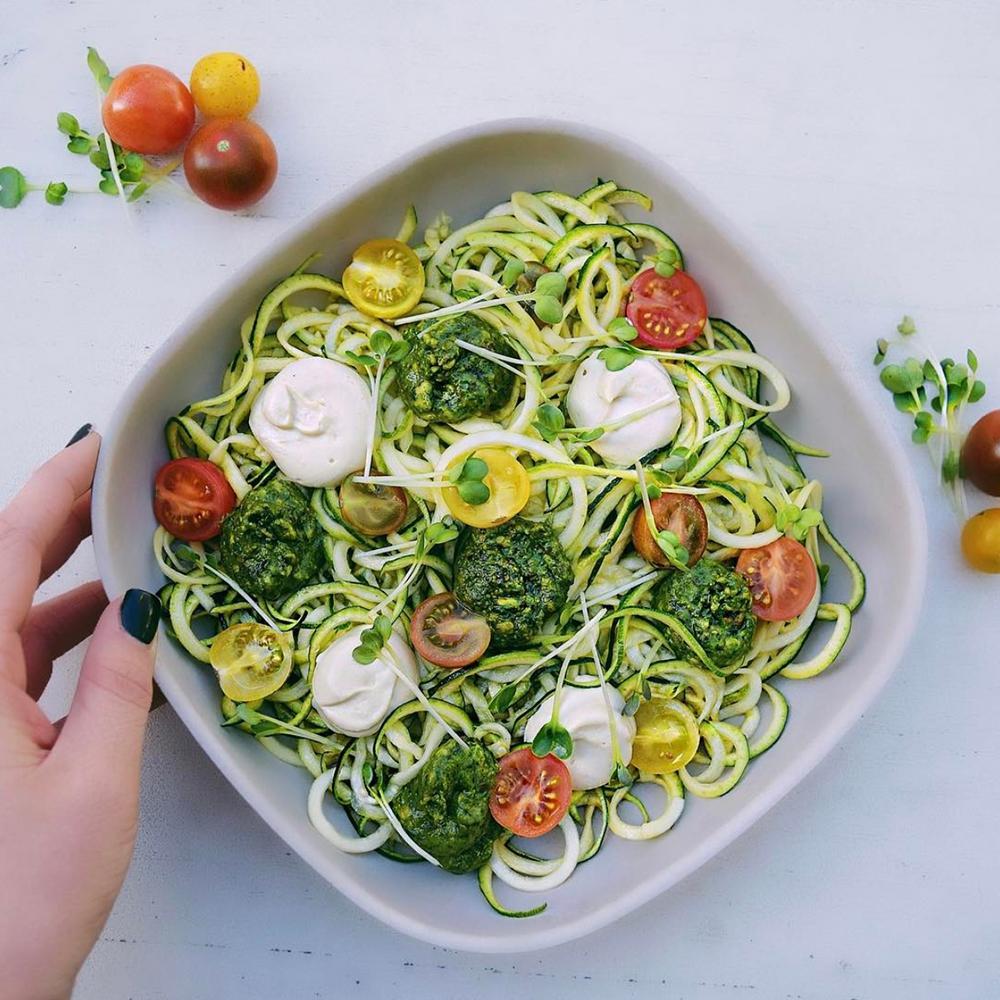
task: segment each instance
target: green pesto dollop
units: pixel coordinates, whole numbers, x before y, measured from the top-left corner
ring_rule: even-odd
[[[322,541],[322,529],[301,490],[286,480],[274,479],[249,493],[222,524],[220,556],[223,570],[252,595],[274,600],[308,583],[318,575],[326,561]]]
[[[461,537],[457,547],[454,568],[453,591],[462,603],[487,619],[493,632],[492,649],[508,649],[528,642],[540,629],[546,619],[564,606],[573,577],[572,566],[555,533],[548,524],[516,517],[495,528],[467,530]]]
[[[392,803],[396,816],[408,834],[449,872],[460,874],[476,870],[488,861],[494,841],[501,831],[489,811],[489,798],[496,779],[498,764],[488,749],[480,742],[471,742],[466,750],[454,742],[448,742],[435,751],[415,778],[405,785]]]
[[[753,641],[756,621],[752,613],[752,600],[748,585],[742,576],[718,562],[702,558],[691,570],[671,571],[652,596],[654,607],[679,619],[700,643],[711,660],[721,668],[745,656]]]
[[[460,340],[508,356],[512,350],[499,332],[472,312],[425,321],[407,327],[405,336],[411,350],[398,364],[399,391],[406,404],[419,416],[429,421],[456,422],[494,412],[505,404],[513,390],[514,374],[490,360],[461,348],[455,341]]]

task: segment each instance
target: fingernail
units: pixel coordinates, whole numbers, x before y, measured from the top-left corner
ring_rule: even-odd
[[[120,608],[120,615],[122,626],[133,637],[146,644],[151,642],[156,633],[161,610],[161,603],[155,595],[140,589],[130,589],[124,594]]]
[[[75,434],[70,438],[65,447],[70,447],[90,434],[93,428],[92,424],[88,422],[81,426]]]

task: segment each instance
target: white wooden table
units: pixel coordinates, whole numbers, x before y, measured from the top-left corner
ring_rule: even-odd
[[[0,165],[13,162],[34,180],[91,180],[88,165],[65,152],[53,121],[61,109],[94,123],[97,99],[83,60],[85,44],[96,45],[114,69],[133,62],[160,62],[185,76],[198,55],[220,48],[240,49],[258,64],[264,83],[258,117],[279,145],[282,172],[273,193],[253,214],[228,216],[162,189],[128,221],[112,200],[95,194],[49,208],[38,195],[0,217],[2,495],[88,419],[101,426],[128,380],[157,344],[227,274],[297,217],[383,161],[438,133],[475,121],[519,114],[548,114],[607,127],[655,149],[710,195],[847,346],[869,391],[883,396],[868,361],[873,341],[909,311],[944,353],[975,347],[991,388],[985,404],[1000,405],[1000,225],[997,46],[1000,8],[993,0],[788,0],[759,3],[464,2],[236,3],[35,0],[6,7],[0,37]],[[1000,874],[996,707],[1000,701],[998,581],[967,572],[957,553],[955,525],[900,415],[884,407],[922,478],[930,525],[932,567],[922,626],[892,685],[829,760],[739,842],[672,892],[596,938],[553,952],[501,958],[449,953],[403,938],[361,914],[294,858],[216,773],[167,706],[152,715],[146,752],[140,837],[129,880],[77,988],[83,1000],[285,997],[535,997],[983,998],[997,995]],[[66,703],[79,657],[69,656],[46,699],[53,713]],[[67,585],[94,574],[90,552],[79,554],[61,579]]]

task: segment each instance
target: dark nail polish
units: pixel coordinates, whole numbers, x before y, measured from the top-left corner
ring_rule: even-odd
[[[140,589],[130,589],[125,594],[120,605],[120,616],[123,628],[132,636],[142,642],[148,644],[152,641],[156,633],[161,611],[161,604],[157,596]]]
[[[70,439],[67,443],[65,447],[71,446],[78,442],[90,434],[93,428],[92,424],[88,422],[81,427],[79,429]]]

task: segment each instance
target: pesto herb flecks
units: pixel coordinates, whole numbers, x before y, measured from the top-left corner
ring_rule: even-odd
[[[673,615],[686,626],[717,666],[723,667],[746,655],[753,641],[755,621],[752,611],[752,599],[746,580],[730,569],[709,559],[702,559],[693,568],[669,573],[654,595],[653,603],[658,610]]]
[[[406,329],[406,341],[411,349],[398,364],[399,391],[407,405],[419,416],[430,421],[456,422],[494,412],[507,402],[513,388],[514,374],[492,361],[463,349],[455,342],[460,339],[476,346],[501,354],[510,354],[510,348],[500,333],[474,313],[464,313],[416,324]]]
[[[482,743],[473,742],[465,749],[452,741],[435,751],[417,776],[404,787],[393,802],[394,813],[409,835],[448,871],[459,874],[477,870],[489,859],[494,841],[501,831],[489,811],[489,798],[499,769],[495,758]]]
[[[231,515],[223,522],[220,551],[222,566],[247,592],[272,601],[314,580],[325,563],[321,527],[300,489],[286,480],[275,479],[249,493]]]
[[[454,591],[459,600],[485,618],[493,631],[492,649],[510,648],[526,642],[540,630],[546,618],[563,608],[573,576],[572,566],[555,533],[547,524],[516,517],[495,528],[469,530],[460,539],[456,554],[454,572]]]

